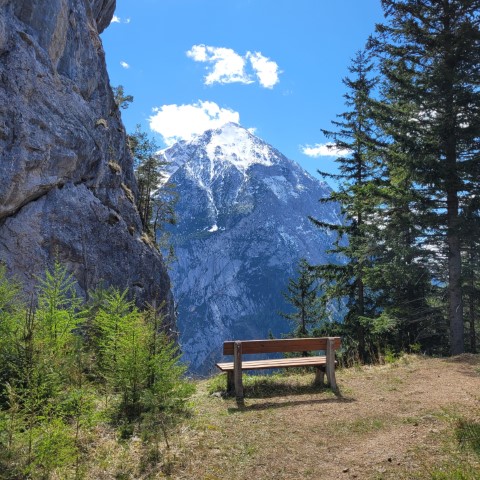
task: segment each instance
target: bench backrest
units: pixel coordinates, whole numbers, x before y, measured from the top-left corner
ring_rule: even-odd
[[[323,350],[327,350],[327,337],[323,337],[321,338],[303,338],[272,340],[251,340],[241,341],[242,349],[242,354],[274,353],[283,352],[297,352]],[[223,355],[234,355],[234,347],[235,341],[224,341]],[[341,345],[341,337],[329,337],[334,340],[333,343],[334,349],[339,349]]]

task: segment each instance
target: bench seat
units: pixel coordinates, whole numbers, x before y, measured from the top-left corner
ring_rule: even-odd
[[[242,370],[252,370],[263,369],[278,368],[301,367],[317,367],[326,365],[326,356],[312,356],[310,357],[305,357],[285,358],[264,360],[242,361]],[[225,362],[223,363],[217,363],[216,366],[222,371],[234,371],[234,362]]]

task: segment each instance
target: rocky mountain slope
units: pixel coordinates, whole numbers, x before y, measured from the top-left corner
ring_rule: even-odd
[[[102,44],[99,35],[110,23],[115,7],[115,0],[0,0],[0,261],[5,263],[9,272],[17,275],[31,287],[56,256],[74,274],[83,293],[101,282],[130,288],[139,302],[171,300],[169,280],[160,255],[143,240],[140,220],[132,200],[136,193],[131,156],[126,145],[126,134],[109,83]]]
[[[6,264],[9,272],[17,275],[31,287],[55,256],[73,272],[83,292],[101,282],[130,288],[140,302],[156,299],[171,304],[170,283],[160,255],[143,241],[140,220],[132,200],[136,192],[131,156],[126,145],[126,134],[109,83],[102,44],[99,35],[110,22],[115,8],[115,0],[0,0],[0,260]]]
[[[193,372],[207,373],[213,370],[215,360],[220,357],[222,343],[225,339],[265,338],[271,331],[275,336],[290,331],[291,327],[277,312],[288,309],[281,292],[286,290],[289,278],[293,276],[299,259],[303,257],[314,263],[327,261],[326,250],[332,245],[332,235],[315,227],[308,219],[308,214],[331,223],[341,222],[338,207],[319,203],[319,199],[328,195],[329,187],[311,176],[296,163],[288,159],[271,146],[236,124],[228,124],[220,129],[206,132],[192,142],[179,142],[161,154],[170,163],[171,180],[176,184],[180,199],[177,209],[179,220],[178,225],[172,229],[172,238],[178,260],[172,265],[171,278],[178,308],[178,325],[184,356]]]

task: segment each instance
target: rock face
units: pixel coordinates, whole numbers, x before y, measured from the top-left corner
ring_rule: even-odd
[[[144,241],[139,217],[133,199],[137,192],[132,166],[132,160],[126,144],[126,133],[110,87],[99,33],[110,23],[115,7],[115,0],[0,0],[0,261],[6,264],[7,270],[31,286],[56,256],[74,274],[83,293],[101,282],[131,289],[139,302],[157,300],[172,305],[169,280],[160,255]]]
[[[220,129],[206,132],[195,141],[178,143],[161,154],[171,163],[171,181],[176,184],[180,199],[176,209],[179,218],[178,225],[170,231],[178,260],[172,264],[171,276],[174,294],[178,305],[178,327],[185,360],[189,362],[191,371],[202,374],[215,370],[214,364],[221,356],[222,342],[227,339],[267,338],[269,330],[276,336],[291,331],[292,327],[277,312],[290,310],[281,293],[286,290],[289,278],[294,277],[299,259],[303,257],[313,263],[322,263],[331,259],[326,252],[331,246],[335,236],[314,226],[308,219],[309,215],[330,223],[341,223],[339,206],[319,203],[319,199],[329,195],[330,189],[326,184],[313,178],[296,163],[288,159],[271,146],[238,125],[228,124]]]

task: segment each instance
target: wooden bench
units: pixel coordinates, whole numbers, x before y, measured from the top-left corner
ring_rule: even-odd
[[[341,337],[324,337],[322,338],[304,338],[273,340],[224,341],[223,355],[234,355],[234,362],[217,363],[216,366],[222,371],[227,372],[227,390],[230,392],[234,391],[237,398],[243,398],[242,370],[302,367],[316,367],[316,373],[315,382],[323,384],[325,372],[327,376],[327,383],[333,390],[337,388],[335,376],[335,350],[341,347]],[[320,350],[325,351],[325,356],[309,356],[290,358],[244,361],[242,356],[246,354],[258,354],[286,352],[305,352]]]

